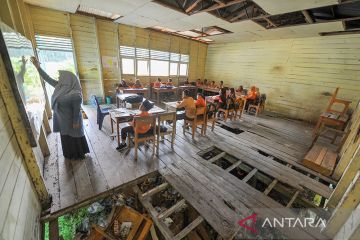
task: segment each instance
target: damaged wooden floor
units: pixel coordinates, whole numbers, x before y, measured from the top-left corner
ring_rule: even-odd
[[[193,141],[190,134],[183,135],[182,131],[179,127],[173,152],[167,139],[160,146],[160,153],[158,157],[152,158],[151,151],[141,148],[137,162],[133,160],[134,149],[120,153],[115,150],[116,142],[108,137],[110,125],[106,117],[102,132],[98,130],[96,123],[96,110],[91,107],[84,107],[89,119],[85,121],[85,129],[91,153],[84,161],[65,161],[61,154],[60,137],[53,133],[49,135],[49,142],[52,153],[46,164],[44,173],[47,185],[53,197],[52,215],[62,214],[76,205],[85,204],[95,199],[112,193],[115,189],[130,183],[157,170],[195,207],[215,230],[225,238],[233,236],[239,228],[237,221],[242,217],[247,217],[249,213],[254,211],[261,216],[295,216],[289,209],[281,210],[284,206],[262,193],[249,186],[244,180],[239,179],[231,174],[229,169],[225,170],[200,157],[198,153],[212,147],[216,147],[234,156],[242,162],[251,164],[254,168],[271,176],[278,181],[286,183],[298,191],[309,190],[328,198],[332,191],[327,185],[316,180],[320,178],[326,183],[335,183],[331,180],[314,172],[302,166],[300,162],[308,151],[311,141],[311,134],[312,126],[301,122],[268,115],[263,115],[257,118],[250,116],[244,116],[241,121],[225,123],[228,127],[240,129],[241,134],[235,134],[217,125],[214,132],[207,130],[207,136],[201,137],[198,133]],[[302,238],[321,238],[322,236],[310,229],[296,229],[284,230],[286,234],[295,234]]]

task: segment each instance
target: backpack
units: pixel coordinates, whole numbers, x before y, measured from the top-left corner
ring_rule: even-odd
[[[129,96],[124,99],[126,101],[124,102],[131,103],[141,103],[143,100],[143,96],[139,95],[135,95],[137,96]]]

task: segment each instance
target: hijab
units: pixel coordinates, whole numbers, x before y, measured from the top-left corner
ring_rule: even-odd
[[[75,74],[69,71],[65,71],[61,70],[59,72],[59,78],[58,83],[55,87],[51,100],[51,106],[54,110],[54,107],[57,101],[60,97],[69,96],[69,95],[78,94],[82,97],[82,91],[79,80]]]

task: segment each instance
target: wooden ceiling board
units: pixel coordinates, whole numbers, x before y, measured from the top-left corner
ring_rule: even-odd
[[[80,4],[80,0],[62,0],[60,5],[58,0],[25,0],[23,1],[32,5],[43,7],[66,12],[75,13],[79,4]]]

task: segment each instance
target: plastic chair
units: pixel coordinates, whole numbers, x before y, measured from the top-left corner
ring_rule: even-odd
[[[97,98],[94,94],[92,97],[93,98],[97,108],[97,123],[99,126],[99,130],[103,129],[102,128],[103,121],[105,117],[105,116],[109,115],[109,110],[113,109],[111,108],[113,107],[106,106],[102,107],[99,103]]]

